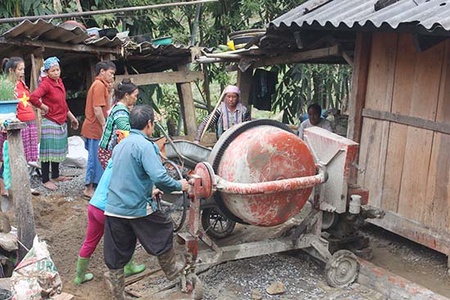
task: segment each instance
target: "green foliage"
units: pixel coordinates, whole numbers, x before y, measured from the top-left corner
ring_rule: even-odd
[[[16,99],[15,92],[14,93],[15,88],[15,84],[7,77],[9,76],[2,74],[4,75],[0,75],[0,101],[11,100]]]
[[[306,113],[306,108],[312,103],[318,103],[325,109],[339,109],[344,98],[348,96],[351,77],[351,68],[346,65],[328,65],[306,64],[296,64],[292,66],[285,65],[273,67],[273,70],[278,71],[281,78],[277,86],[277,96],[272,105],[273,110],[285,112],[283,116],[283,122],[288,123],[296,123],[300,114]]]
[[[230,32],[255,28],[265,28],[269,22],[301,4],[307,0],[220,0],[199,5],[176,6],[105,15],[86,16],[77,21],[83,22],[88,27],[116,27],[120,31],[130,30],[130,36],[146,34],[154,39],[163,36],[171,36],[174,42],[189,45],[195,37],[195,45],[213,47],[227,43]],[[274,66],[271,68],[279,72],[279,82],[277,86],[277,96],[273,100],[272,111],[284,111],[284,123],[295,123],[299,115],[305,112],[307,106],[312,102],[318,102],[325,108],[340,108],[341,102],[349,93],[351,69],[347,66],[294,64]],[[211,110],[223,88],[228,84],[235,84],[235,82],[222,64],[203,65],[209,85],[215,87],[210,100],[205,94],[205,83],[197,83],[198,91],[194,95],[195,106],[200,108],[197,112],[199,120],[207,114],[205,108]],[[150,86],[141,88],[139,103],[151,103],[157,111],[167,114],[169,118],[178,120],[179,116],[178,98],[174,86]],[[53,0],[32,1],[28,0],[2,0],[0,4],[0,17],[33,15],[53,14]],[[179,0],[80,0],[83,11],[88,11],[179,2]],[[77,10],[75,2],[70,0],[60,0],[65,12],[72,12]],[[192,67],[200,70],[200,66]],[[200,21],[196,22],[197,14]]]
[[[51,14],[55,13],[53,11],[52,0],[30,1],[32,0],[2,0],[0,3],[0,18],[8,18],[39,15]],[[4,24],[0,24],[0,32],[3,32],[18,24],[16,23],[6,23]]]

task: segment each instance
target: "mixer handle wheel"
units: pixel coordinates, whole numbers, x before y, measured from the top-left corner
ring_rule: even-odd
[[[180,193],[172,193],[168,195],[162,195],[162,198],[158,200],[159,209],[169,216],[173,223],[174,227],[174,232],[180,231],[183,227],[186,220],[188,207],[188,195],[185,191]],[[180,169],[180,166],[174,162],[169,160],[163,161],[163,165],[166,169],[169,176],[176,180],[183,179],[183,175]],[[170,201],[166,201],[165,198],[170,198]]]
[[[327,283],[332,287],[344,287],[349,285],[355,281],[359,273],[359,263],[355,254],[347,250],[340,250],[336,251],[328,261],[325,268],[325,274]]]

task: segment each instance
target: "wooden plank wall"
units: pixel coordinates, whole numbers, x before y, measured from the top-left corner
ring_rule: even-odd
[[[370,203],[408,219],[419,223],[421,227],[427,227],[442,232],[447,232],[450,227],[449,209],[450,201],[450,135],[411,125],[405,125],[390,121],[368,117],[364,117],[361,140],[359,165],[364,171],[358,177],[358,183],[370,190]],[[443,42],[423,52],[416,52],[413,38],[410,34],[377,33],[373,35],[365,109],[403,115],[443,123],[450,123],[450,42]]]
[[[430,170],[427,185],[427,197],[434,200],[429,202],[429,207],[424,211],[423,220],[424,224],[432,228],[450,230],[450,216],[449,218],[450,205],[450,135],[442,133],[436,132],[433,140],[431,157],[430,162]],[[444,58],[442,62],[442,75],[440,79],[441,84],[438,97],[436,113],[436,121],[444,123],[450,124],[450,43],[446,42],[444,52]]]
[[[382,182],[385,166],[389,122],[376,120],[367,118],[363,118],[360,147],[359,164],[363,171],[358,179],[358,183],[362,186],[369,189],[371,204],[382,208],[383,180]],[[372,42],[371,57],[369,65],[365,108],[387,111],[391,110],[395,65],[397,56],[396,54],[398,39],[396,34],[392,33],[387,35],[379,34],[374,34]]]

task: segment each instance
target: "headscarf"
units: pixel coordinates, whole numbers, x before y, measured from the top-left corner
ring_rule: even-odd
[[[59,59],[57,57],[53,56],[54,57],[50,57],[45,60],[44,63],[43,69],[46,71],[50,69],[52,66],[59,65]]]
[[[228,85],[224,90],[224,95],[226,95],[228,93],[236,93],[239,97],[240,93],[240,89],[236,86],[232,85]]]

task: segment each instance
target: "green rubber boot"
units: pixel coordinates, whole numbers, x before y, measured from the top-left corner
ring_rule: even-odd
[[[74,280],[75,285],[79,285],[87,281],[89,281],[93,279],[93,274],[91,273],[86,273],[89,263],[90,258],[86,258],[78,257],[77,265],[76,270],[76,276]]]
[[[124,273],[125,277],[126,277],[137,274],[143,272],[146,268],[146,266],[144,264],[138,265],[135,264],[133,256],[130,261],[124,266]]]

